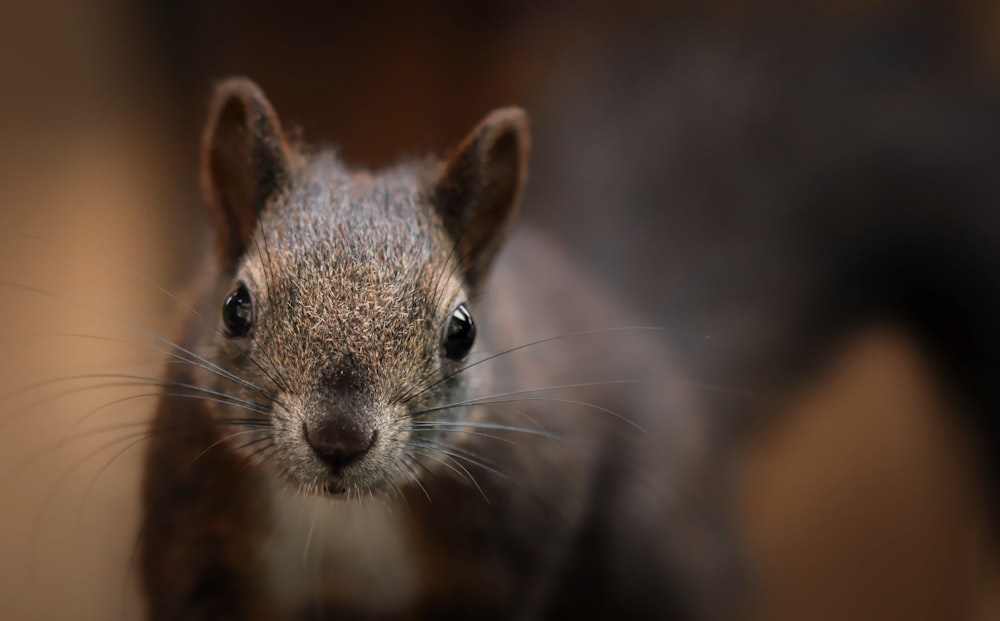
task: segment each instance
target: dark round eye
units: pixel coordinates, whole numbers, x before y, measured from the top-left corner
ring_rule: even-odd
[[[222,312],[224,322],[226,326],[228,337],[242,337],[248,334],[252,326],[253,313],[251,296],[246,286],[240,283],[234,291],[228,295],[224,302]]]
[[[445,331],[442,346],[442,354],[451,360],[458,361],[464,360],[470,352],[476,336],[476,328],[471,316],[465,304],[461,304],[452,313]]]

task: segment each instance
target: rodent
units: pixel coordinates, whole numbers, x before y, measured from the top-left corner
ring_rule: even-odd
[[[214,221],[217,251],[194,280],[192,313],[184,326],[156,413],[145,464],[139,565],[151,619],[592,618],[618,617],[687,618],[699,609],[696,579],[713,540],[698,499],[706,437],[695,398],[667,379],[672,371],[654,332],[628,329],[621,312],[544,237],[523,228],[508,236],[525,185],[530,138],[526,114],[518,108],[498,109],[477,125],[446,160],[420,159],[377,173],[349,170],[330,152],[291,145],[271,104],[255,83],[236,77],[217,86],[203,138],[202,185]]]

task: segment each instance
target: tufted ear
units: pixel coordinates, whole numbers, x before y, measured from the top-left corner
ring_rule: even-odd
[[[511,107],[495,110],[480,122],[463,140],[448,161],[432,192],[432,200],[452,238],[456,242],[466,282],[473,291],[479,291],[483,285],[491,264],[504,239],[520,203],[527,176],[527,166],[530,138],[527,116],[523,109]]]
[[[256,226],[259,214],[269,198],[289,176],[290,151],[276,115],[268,100],[256,84],[246,79],[234,78],[222,82],[216,87],[202,141],[202,193],[213,213],[220,261],[225,269],[232,269],[244,252]]]

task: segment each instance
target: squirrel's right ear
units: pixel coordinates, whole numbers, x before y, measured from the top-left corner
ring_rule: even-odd
[[[465,138],[448,160],[434,186],[432,200],[448,231],[457,244],[458,255],[467,283],[474,292],[481,289],[492,262],[504,239],[519,206],[526,180],[530,135],[526,113],[520,108],[510,107],[496,110],[483,119]]]
[[[248,79],[234,78],[222,82],[216,87],[202,141],[202,192],[213,213],[220,259],[226,268],[232,268],[245,251],[255,228],[259,214],[270,196],[289,177],[290,151],[276,114],[260,88]]]

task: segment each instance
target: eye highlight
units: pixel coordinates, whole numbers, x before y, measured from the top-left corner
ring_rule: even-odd
[[[252,328],[253,312],[251,294],[243,283],[239,283],[235,290],[227,296],[223,304],[222,315],[228,336],[233,338],[246,336]]]
[[[444,332],[441,351],[444,356],[454,361],[463,361],[468,355],[474,342],[476,334],[476,328],[471,315],[464,302],[458,306],[452,313]]]

